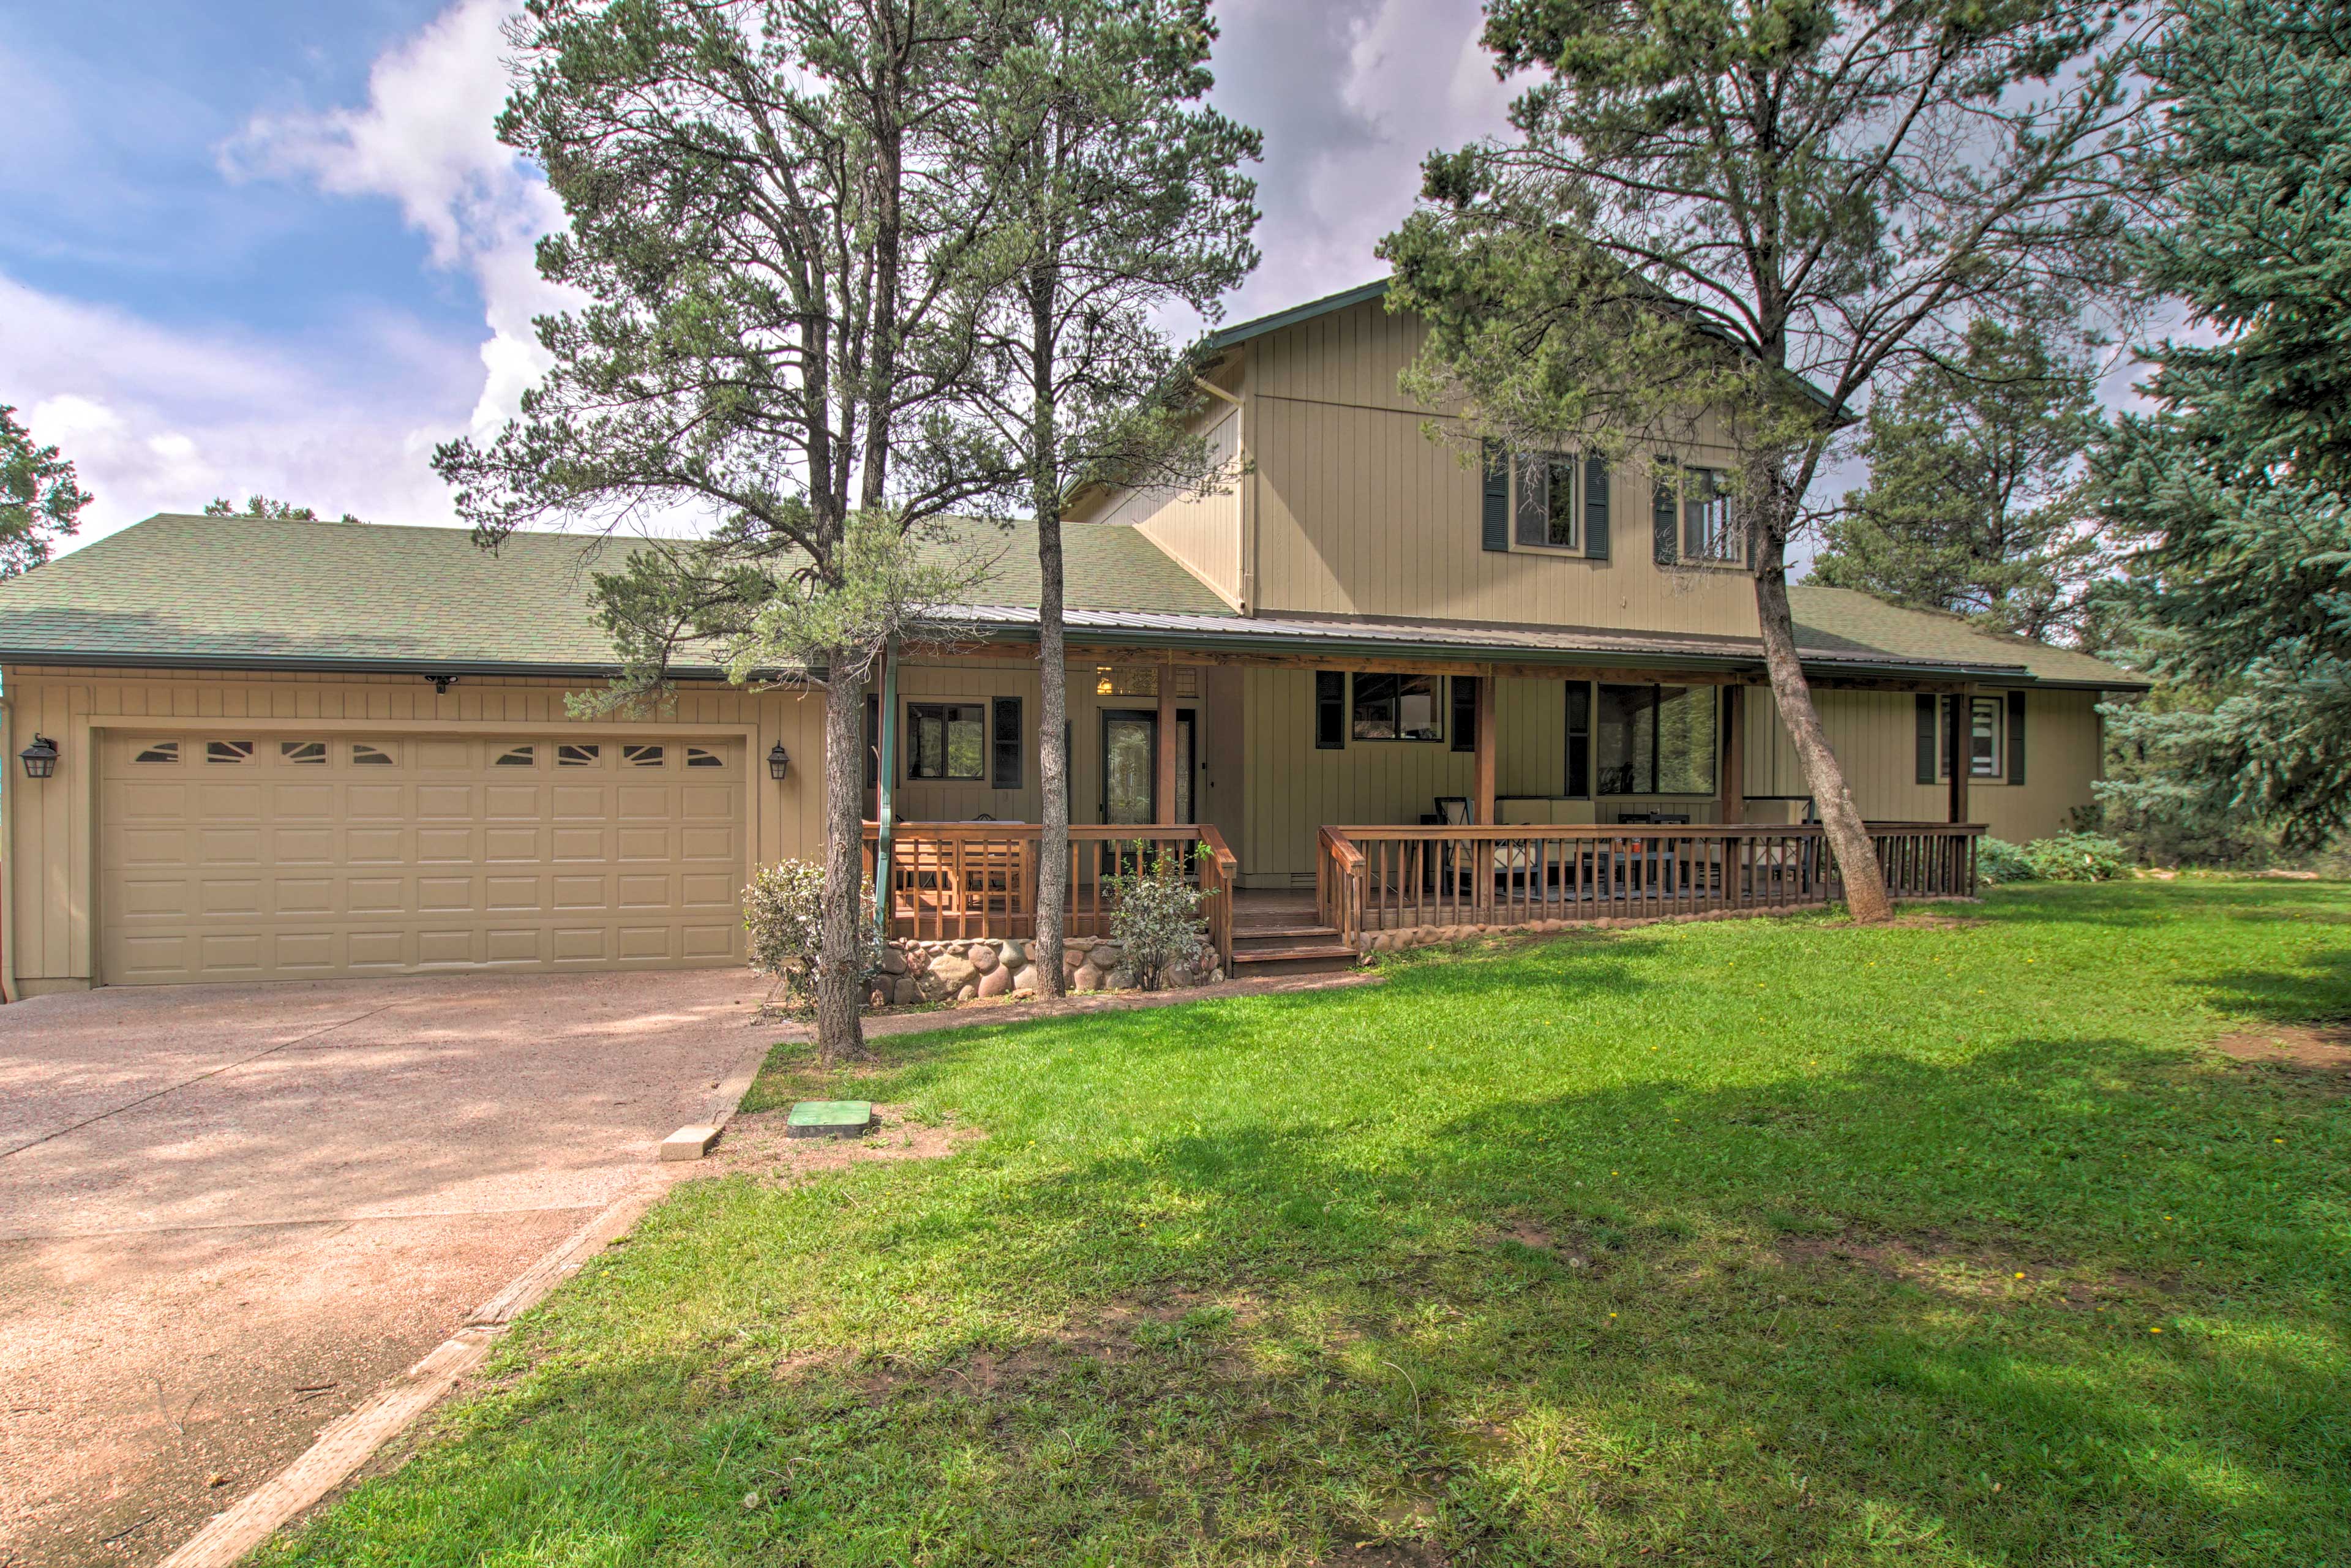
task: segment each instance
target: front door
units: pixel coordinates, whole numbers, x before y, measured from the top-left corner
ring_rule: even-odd
[[[1154,711],[1105,709],[1102,716],[1102,821],[1115,825],[1148,825],[1156,821],[1156,715]]]
[[[1112,709],[1103,711],[1102,821],[1116,825],[1149,825],[1157,821],[1157,716],[1155,711]],[[1195,821],[1193,775],[1196,763],[1195,713],[1189,708],[1177,712],[1175,821],[1187,825]]]

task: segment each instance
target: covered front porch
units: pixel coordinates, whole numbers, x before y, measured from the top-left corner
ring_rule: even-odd
[[[1834,902],[1844,889],[1762,691],[1731,672],[1498,664],[1081,647],[1071,651],[1070,936],[1107,936],[1115,903],[1111,877],[1142,853],[1179,855],[1203,891],[1219,964],[1228,974],[1345,957],[1437,930],[1790,908]],[[1017,776],[1035,675],[1005,652],[907,663],[876,708],[876,812],[867,831],[870,868],[881,865],[883,805],[892,806],[885,916],[894,934],[917,942],[1034,936],[1039,841],[1034,799],[937,781],[958,753]],[[1910,757],[1916,695],[1925,691],[1938,727],[1966,710],[1961,685],[1876,681],[1846,686],[1839,746],[1865,803],[1909,809],[1872,826],[1896,897],[1972,897],[1980,824],[1970,821],[1968,779],[1886,782]]]

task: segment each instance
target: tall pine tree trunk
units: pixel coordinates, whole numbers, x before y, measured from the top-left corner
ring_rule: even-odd
[[[1856,923],[1876,924],[1889,920],[1893,914],[1876,850],[1814,707],[1795,643],[1786,574],[1786,549],[1796,502],[1777,462],[1756,465],[1748,475],[1747,493],[1751,501],[1748,538],[1765,662],[1779,715],[1795,750],[1838,866],[1851,915]]]
[[[1067,725],[1067,693],[1061,526],[1057,507],[1040,508],[1038,519],[1040,583],[1040,695],[1038,738],[1040,834],[1037,883],[1038,907],[1036,925],[1038,986],[1040,996],[1059,997],[1065,992],[1063,958],[1071,867],[1068,768],[1062,740]]]
[[[842,1058],[862,1055],[859,925],[862,891],[863,695],[861,684],[844,674],[862,664],[851,650],[837,650],[829,668],[825,695],[824,789],[827,837],[820,945],[820,961],[814,998],[819,1061],[827,1066]]]
[[[1067,674],[1058,425],[1051,335],[1058,277],[1049,267],[1031,284],[1031,373],[1034,394],[1030,444],[1032,504],[1036,516],[1040,587],[1039,654],[1040,696],[1038,737],[1040,831],[1037,883],[1036,959],[1039,995],[1050,998],[1064,995],[1064,948],[1071,860],[1068,764],[1062,741],[1067,723]]]

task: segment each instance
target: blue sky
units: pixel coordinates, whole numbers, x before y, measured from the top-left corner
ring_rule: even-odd
[[[510,0],[0,1],[0,399],[73,459],[98,499],[85,517],[83,542],[151,514],[258,492],[382,522],[451,523],[447,495],[425,463],[435,442],[502,422],[536,369],[529,318],[559,302],[530,267],[530,243],[560,217],[546,189],[491,136],[490,120],[506,91],[497,28]],[[1276,308],[1376,276],[1371,246],[1409,207],[1422,155],[1498,128],[1505,96],[1476,47],[1476,0],[1229,0],[1220,6],[1219,104],[1266,131],[1264,266],[1230,304],[1233,316]]]

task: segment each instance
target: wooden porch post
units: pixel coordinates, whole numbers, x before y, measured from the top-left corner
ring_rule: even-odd
[[[1722,686],[1723,742],[1719,789],[1720,822],[1728,826],[1744,823],[1743,686],[1734,684]]]
[[[1175,666],[1171,659],[1164,656],[1158,669],[1155,791],[1155,821],[1159,825],[1174,825],[1176,821],[1176,743],[1177,716],[1176,694]]]
[[[1949,783],[1949,821],[1956,825],[1969,821],[1972,725],[1972,686],[1961,686],[1949,703],[1951,713],[1949,745],[1951,769]]]
[[[1477,685],[1475,744],[1473,774],[1474,820],[1479,825],[1491,825],[1495,822],[1497,782],[1497,754],[1496,676],[1490,665],[1480,672]]]

